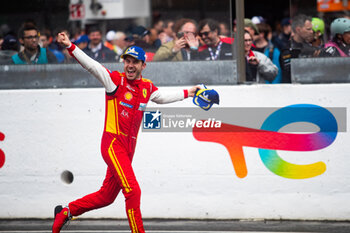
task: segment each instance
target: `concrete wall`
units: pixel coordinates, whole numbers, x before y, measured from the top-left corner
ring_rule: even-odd
[[[313,177],[299,178],[287,178],[270,171],[262,161],[258,148],[251,146],[244,146],[243,151],[248,174],[239,178],[232,165],[230,155],[225,147],[218,143],[198,141],[192,132],[176,133],[158,133],[140,132],[133,165],[142,190],[142,210],[144,218],[196,218],[245,219],[249,218],[284,219],[350,220],[350,173],[348,156],[350,149],[349,141],[350,137],[345,124],[345,132],[336,132],[336,138],[324,147],[307,151],[278,151],[279,156],[290,163],[304,165],[320,162],[325,165],[325,170]],[[6,137],[0,141],[0,218],[46,218],[53,217],[53,207],[57,204],[65,204],[84,195],[98,190],[103,180],[106,168],[99,151],[104,118],[104,90],[100,88],[90,89],[6,90],[0,91],[0,132]],[[323,108],[334,107],[348,108],[350,103],[349,84],[337,84],[321,85],[261,85],[239,86],[213,86],[220,94],[220,107],[275,107],[280,108],[295,104],[313,104]],[[124,218],[124,199],[121,193],[114,204],[108,207],[82,215],[81,217],[101,217]],[[71,171],[75,178],[70,185],[62,181],[61,173],[66,170]],[[192,101],[188,99],[181,102],[172,104],[167,107],[193,107]],[[261,126],[267,117],[257,116],[257,123]],[[334,113],[338,125],[344,124]],[[168,90],[182,87],[162,87]],[[158,107],[153,102],[147,107]]]

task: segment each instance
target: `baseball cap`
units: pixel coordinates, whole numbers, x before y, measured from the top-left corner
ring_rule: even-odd
[[[128,55],[133,57],[144,62],[145,62],[146,58],[146,55],[143,49],[137,46],[132,46],[128,48],[121,56],[122,59],[123,57]]]
[[[106,36],[106,40],[108,41],[112,41],[114,38],[116,32],[113,30],[111,30],[107,32]]]
[[[252,17],[251,21],[253,22],[251,23],[258,24],[265,23],[265,19],[261,16],[254,16],[255,17]]]
[[[291,24],[291,22],[290,18],[283,18],[281,21],[281,26],[286,26]]]
[[[253,23],[251,19],[245,18],[244,21],[244,26],[247,27],[251,27],[254,31],[255,35],[259,35],[259,31],[256,25],[256,24]]]
[[[134,41],[135,37],[134,39],[133,35],[129,34],[127,34],[124,40],[128,42],[130,42]]]
[[[150,31],[145,28],[146,27],[141,26],[137,26],[133,28],[131,32],[132,32],[132,34],[137,36],[141,38],[142,38],[147,35],[150,34]]]
[[[213,89],[208,89],[203,85],[205,88],[198,90],[193,98],[193,103],[198,106],[204,110],[208,111],[212,106],[214,103],[219,104],[219,96],[217,92]]]
[[[14,36],[9,34],[10,35],[6,35],[2,44],[2,50],[10,50],[19,51],[19,43],[18,39]]]
[[[75,44],[81,44],[79,43],[89,42],[89,39],[87,35],[83,35],[79,36],[77,40],[76,39]]]

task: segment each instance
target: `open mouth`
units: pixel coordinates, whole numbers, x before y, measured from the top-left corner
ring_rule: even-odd
[[[128,77],[129,76],[134,76],[136,72],[136,70],[132,69],[131,70],[127,70]]]

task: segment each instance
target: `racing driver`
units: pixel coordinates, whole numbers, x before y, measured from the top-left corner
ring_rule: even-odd
[[[87,195],[81,198],[71,202],[66,206],[56,206],[55,211],[55,217],[52,229],[52,233],[58,233],[64,224],[74,216],[77,216],[91,210],[104,207],[113,203],[120,191],[122,191],[126,202],[125,206],[130,228],[132,233],[141,233],[145,232],[140,209],[140,204],[141,192],[131,164],[133,157],[136,144],[137,135],[144,111],[149,100],[159,104],[169,103],[183,100],[189,97],[193,97],[196,91],[201,86],[194,86],[186,90],[179,90],[172,93],[165,93],[157,88],[150,80],[143,78],[141,74],[146,66],[145,62],[146,58],[145,53],[142,48],[135,46],[129,47],[122,56],[124,64],[124,73],[109,70],[99,63],[91,58],[71,42],[65,32],[58,33],[57,41],[64,47],[66,47],[71,56],[75,58],[80,64],[84,68],[99,80],[103,84],[106,94],[105,125],[101,145],[101,150],[102,156],[107,165],[107,172],[101,188],[96,192]]]

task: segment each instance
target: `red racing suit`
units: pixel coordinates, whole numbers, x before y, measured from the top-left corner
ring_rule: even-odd
[[[94,60],[89,57],[73,44],[68,49],[71,55],[87,70],[105,85],[106,94],[105,123],[101,146],[101,151],[103,158],[107,165],[107,172],[101,188],[96,192],[69,203],[70,212],[72,216],[78,216],[88,211],[106,206],[114,202],[121,189],[125,197],[126,207],[126,211],[130,227],[132,233],[143,233],[144,231],[140,208],[141,191],[137,181],[131,164],[135,149],[137,136],[142,119],[144,111],[149,100],[159,103],[168,103],[182,100],[188,97],[188,90],[183,90],[165,94],[160,91],[151,81],[143,78],[131,81],[126,78],[125,73],[121,73],[117,71],[110,71]]]

